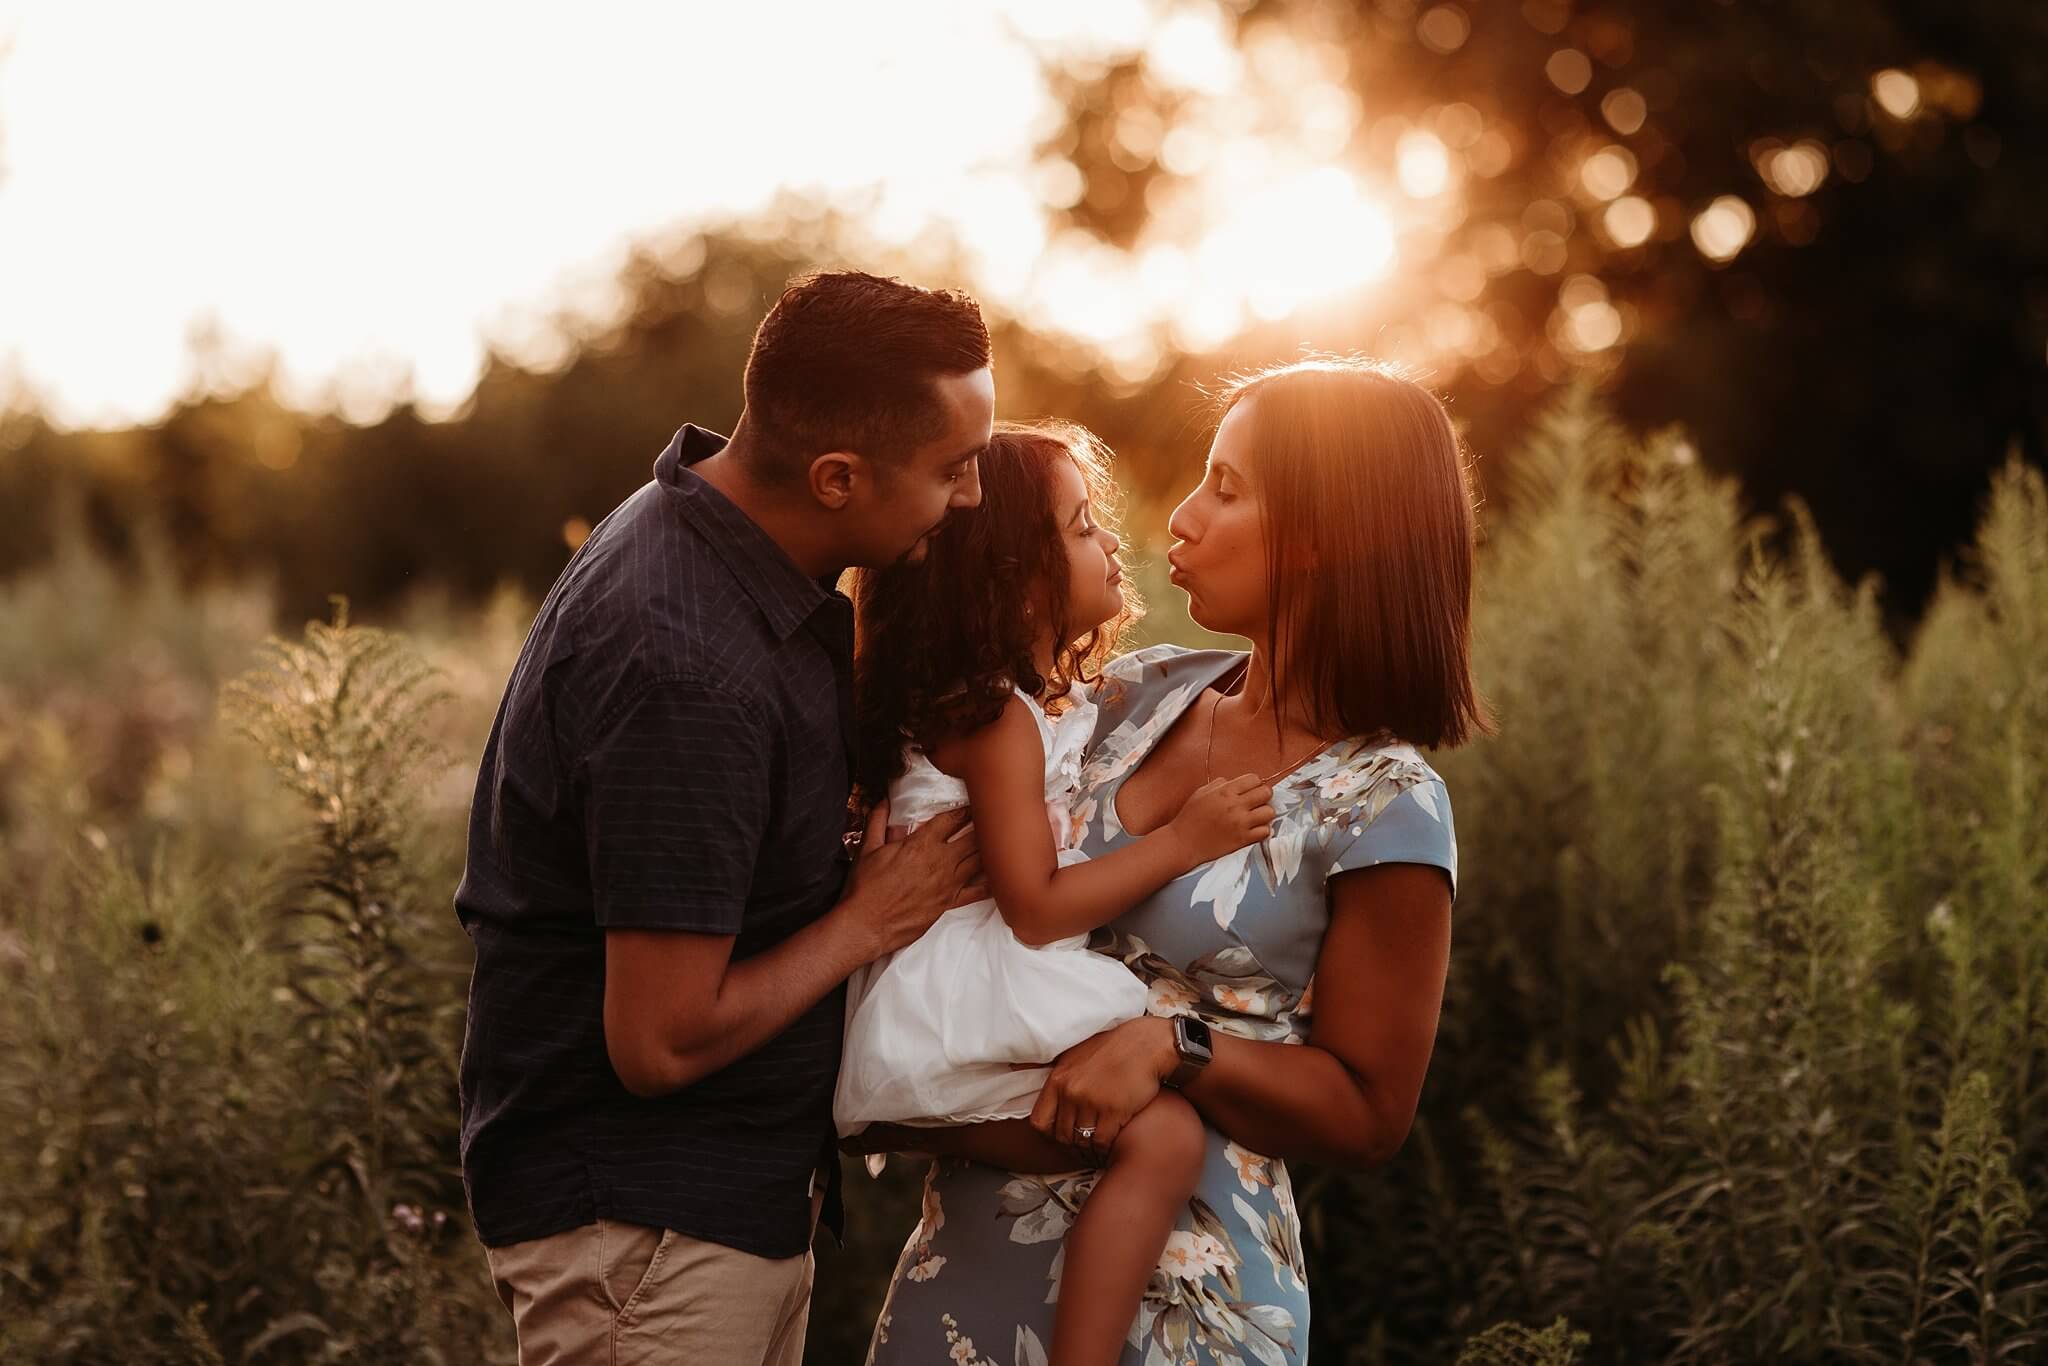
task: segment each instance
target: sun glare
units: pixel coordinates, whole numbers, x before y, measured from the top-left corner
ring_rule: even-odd
[[[1239,291],[1244,302],[1258,317],[1274,321],[1327,296],[1352,289],[1381,277],[1392,263],[1395,248],[1391,226],[1383,209],[1350,174],[1331,166],[1304,173],[1247,198],[1236,212],[1209,235],[1198,250],[1198,287]]]
[[[1005,0],[995,9],[906,0],[896,34],[920,34],[913,52],[849,11],[821,25],[775,75],[844,114],[821,123],[801,109],[747,100],[761,69],[737,58],[692,76],[692,106],[672,98],[668,54],[706,42],[735,55],[776,51],[774,20],[743,8],[716,21],[675,9],[657,35],[609,12],[565,38],[543,22],[507,20],[489,63],[448,60],[474,41],[468,25],[429,7],[403,53],[388,46],[386,26],[335,13],[314,19],[245,0],[192,23],[165,11],[120,53],[103,56],[95,29],[59,0],[42,0],[22,33],[0,109],[11,161],[0,204],[0,367],[60,421],[149,420],[181,392],[228,392],[269,370],[283,400],[372,422],[408,395],[428,417],[459,412],[490,350],[538,370],[562,365],[629,307],[619,272],[635,242],[679,276],[706,266],[706,225],[739,222],[773,234],[784,197],[839,213],[849,254],[939,261],[998,310],[1082,343],[1083,360],[1136,383],[1163,365],[1162,344],[1209,350],[1248,326],[1384,304],[1389,334],[1441,356],[1500,357],[1502,328],[1476,306],[1493,277],[1516,267],[1562,278],[1581,213],[1624,248],[1651,240],[1660,212],[1636,195],[1636,154],[1616,142],[1587,147],[1570,199],[1531,205],[1518,232],[1493,224],[1453,247],[1475,191],[1518,155],[1515,132],[1470,102],[1380,111],[1349,77],[1338,47],[1265,26],[1239,40],[1215,14],[1159,0]],[[1176,97],[1174,118],[1134,106],[1111,120],[1112,161],[1129,174],[1155,160],[1165,174],[1143,188],[1145,217],[1128,254],[1066,219],[1101,188],[1067,156],[1033,151],[1056,114],[1039,58],[1086,63],[1135,44]],[[1828,174],[1824,147],[1801,142],[1758,164],[1781,197],[1809,194]],[[1690,226],[1704,255],[1729,260],[1755,231],[1745,203],[1713,205]],[[1564,312],[1559,345],[1597,352],[1625,332],[1613,305],[1589,298]],[[736,266],[711,263],[701,280],[707,306],[728,316],[755,308],[754,283]],[[1460,5],[1421,6],[1417,36],[1440,54],[1461,50],[1475,30]],[[1397,265],[1444,285],[1443,308],[1406,317],[1403,291],[1367,295]],[[118,267],[127,316],[114,334],[71,302],[103,286],[90,272]],[[91,69],[160,114],[142,124],[110,115],[74,73]],[[318,38],[333,59],[311,76],[251,55]],[[1559,47],[1544,68],[1558,91],[1585,90],[1593,76],[1587,53]],[[543,106],[507,94],[504,68],[560,75],[559,97]],[[122,206],[135,201],[206,203],[137,237]],[[1644,97],[1622,88],[1602,100],[1606,122],[1624,135],[1644,121]],[[1903,109],[1912,77],[1886,71],[1872,87],[1884,108]],[[695,110],[744,106],[750,117],[699,137]],[[369,105],[345,96],[350,71],[376,74],[385,93]],[[203,366],[185,339],[196,318],[215,341]],[[945,104],[989,110],[975,119],[932,119]],[[856,75],[870,59],[899,78],[876,83]]]

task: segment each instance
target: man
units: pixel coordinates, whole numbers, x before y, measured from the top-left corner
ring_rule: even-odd
[[[457,911],[477,950],[461,1069],[464,1183],[499,1293],[515,1319],[521,1362],[797,1366],[807,1321],[815,1221],[839,1229],[831,1108],[841,1037],[844,980],[853,968],[913,940],[946,908],[978,895],[975,851],[958,815],[883,846],[879,813],[856,861],[841,840],[850,785],[852,607],[831,585],[843,567],[917,556],[950,509],[979,503],[977,456],[992,435],[993,389],[987,332],[972,300],[851,272],[798,280],[761,322],[746,366],[743,411],[730,440],[685,425],[654,464],[654,477],[596,527],[545,599],[510,679],[481,763]]]

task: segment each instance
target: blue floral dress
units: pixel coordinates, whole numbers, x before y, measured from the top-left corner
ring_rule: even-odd
[[[1441,779],[1412,747],[1346,740],[1328,747],[1276,783],[1274,832],[1267,840],[1193,870],[1096,933],[1090,946],[1120,958],[1148,985],[1150,1013],[1199,1015],[1216,1030],[1252,1040],[1306,1043],[1312,1011],[1313,973],[1328,918],[1325,881],[1335,873],[1393,861],[1443,867],[1456,884],[1456,849],[1448,797]],[[927,1174],[921,1217],[900,1258],[870,1345],[871,1366],[1044,1366],[1063,1263],[1063,1240],[1099,1173],[1019,1175],[960,1160],[940,1160]],[[1231,1142],[1212,1128],[1200,1186],[1171,1234],[1134,1320],[1121,1366],[1300,1366],[1308,1351],[1309,1295],[1296,1205],[1285,1164]],[[1131,838],[1117,816],[1116,797],[1124,781],[1203,691],[1245,661],[1243,654],[1157,645],[1114,661],[1097,693],[1100,715],[1072,813],[1077,844],[1099,857]]]

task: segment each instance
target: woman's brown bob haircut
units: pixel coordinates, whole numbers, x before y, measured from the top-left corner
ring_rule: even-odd
[[[1493,728],[1471,682],[1469,657],[1475,515],[1467,465],[1445,408],[1431,392],[1390,366],[1356,358],[1314,358],[1231,378],[1218,395],[1219,416],[1251,403],[1251,478],[1259,496],[1267,560],[1273,696],[1299,698],[1307,725],[1318,733],[1400,740],[1431,749],[1450,748]]]

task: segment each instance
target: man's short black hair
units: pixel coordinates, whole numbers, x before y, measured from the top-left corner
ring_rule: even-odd
[[[761,323],[754,337],[744,377],[746,452],[755,476],[770,484],[798,479],[817,456],[840,449],[885,461],[899,461],[943,432],[946,414],[932,384],[938,377],[971,373],[990,365],[990,339],[976,302],[965,294],[919,287],[860,271],[812,273],[792,281]]]

